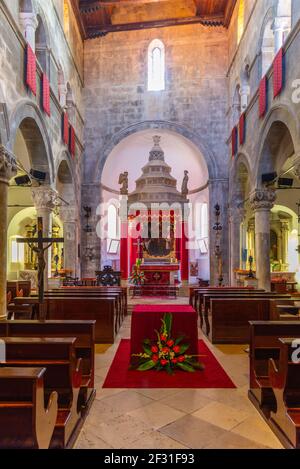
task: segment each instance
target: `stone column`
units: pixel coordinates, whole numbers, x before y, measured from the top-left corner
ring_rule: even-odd
[[[31,47],[34,52],[35,50],[35,35],[36,29],[38,25],[38,21],[35,14],[31,12],[26,13],[22,12],[19,16],[21,27],[22,25],[22,31],[25,38]]]
[[[252,208],[255,213],[256,251],[256,274],[258,281],[258,287],[267,291],[271,290],[270,254],[270,220],[271,210],[273,207],[276,200],[276,194],[274,190],[270,189],[258,189],[251,195],[250,200]]]
[[[6,319],[7,314],[6,295],[7,269],[7,201],[9,180],[16,174],[16,161],[12,155],[6,150],[4,146],[0,145],[0,320]]]
[[[289,221],[281,221],[282,244],[282,263],[286,265],[288,265],[288,250],[289,230]]]
[[[32,188],[32,197],[37,213],[37,217],[42,217],[43,221],[43,237],[52,237],[52,213],[56,205],[57,196],[57,192],[48,186],[40,186]],[[51,247],[45,255],[46,265],[44,277],[44,281],[45,291],[48,287],[48,278],[50,273],[49,268],[51,268]]]
[[[230,265],[231,285],[236,284],[236,280],[235,271],[241,268],[241,253],[243,240],[241,237],[241,225],[244,219],[245,215],[245,210],[241,208],[236,207],[230,209],[229,214],[230,236]]]
[[[72,276],[76,277],[77,273],[76,271],[78,250],[77,229],[77,221],[79,217],[76,212],[76,208],[71,206],[65,206],[60,208],[60,217],[63,223],[64,250],[64,268],[72,271]]]

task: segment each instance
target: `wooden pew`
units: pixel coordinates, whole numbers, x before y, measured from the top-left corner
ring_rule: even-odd
[[[224,304],[224,315],[227,315],[227,310],[230,309],[230,299],[237,301],[245,301],[248,299],[276,299],[281,300],[290,299],[290,295],[285,294],[281,295],[275,293],[261,292],[240,292],[236,293],[229,292],[231,293],[211,293],[203,295],[203,299],[202,314],[204,318],[201,322],[201,324],[205,323],[206,329],[206,333],[209,337],[213,320],[213,312],[212,307],[211,300],[227,300]],[[247,320],[264,319],[259,317],[251,317]],[[239,317],[243,312],[243,307],[241,303],[240,308]],[[248,327],[247,321],[243,324]],[[270,319],[270,313],[268,313],[268,319]],[[220,314],[218,319],[221,320]],[[216,302],[215,305],[219,305]],[[216,324],[216,321],[213,322]]]
[[[79,400],[82,415],[85,416],[90,408],[95,397],[96,392],[94,386],[95,362],[95,321],[7,321],[0,321],[0,337],[46,337],[50,338],[69,337],[76,337],[74,345],[76,358],[82,360],[82,379]]]
[[[277,365],[279,363],[280,349],[279,337],[284,337],[289,338],[300,337],[300,321],[250,321],[250,371],[249,398],[258,410],[268,419],[272,410],[276,409],[276,402],[274,394],[271,388],[269,377],[269,360],[273,359]]]
[[[44,378],[46,370],[45,368],[19,367],[6,367],[0,369],[0,449],[48,449],[53,435],[58,413],[58,405],[57,403],[58,395],[56,391],[51,392],[45,408]]]
[[[54,430],[50,445],[50,448],[62,449],[72,446],[73,442],[79,431],[82,421],[78,400],[82,376],[82,368],[81,359],[76,359],[74,345],[76,338],[33,338],[3,337],[6,347],[6,361],[1,363],[1,367],[45,367],[44,382],[45,393],[46,397],[51,396],[53,391],[57,391],[58,395],[58,412]]]
[[[276,405],[275,409],[271,410],[270,421],[270,425],[280,439],[284,443],[286,447],[290,447],[300,449],[300,353],[297,354],[297,361],[293,361],[293,355],[296,351],[294,347],[296,339],[294,338],[279,339],[280,353],[279,364],[276,363],[274,359],[270,359],[269,364],[269,375],[270,385],[275,396],[276,401]],[[300,334],[296,345],[300,348]]]

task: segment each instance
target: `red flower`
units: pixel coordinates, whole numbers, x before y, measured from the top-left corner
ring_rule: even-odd
[[[166,336],[162,334],[161,336],[160,334],[160,339],[162,342],[166,342],[167,341],[167,337]]]
[[[173,348],[174,353],[180,353],[180,346],[177,345],[174,347]]]
[[[185,356],[183,355],[179,356],[178,359],[179,363],[181,363],[185,361]]]
[[[157,355],[152,355],[152,361],[157,362],[159,360],[159,356]]]
[[[178,360],[179,359],[175,358],[171,360],[172,364],[177,364]]]
[[[174,345],[174,341],[173,340],[169,340],[167,343],[168,347],[172,347]]]
[[[152,346],[151,349],[152,354],[153,353],[157,353],[158,351],[158,347],[156,346]]]
[[[167,347],[164,347],[162,350],[162,351],[164,354],[168,354],[170,351],[171,350]]]
[[[168,361],[164,359],[163,358],[160,362],[162,366],[166,366],[168,363]]]

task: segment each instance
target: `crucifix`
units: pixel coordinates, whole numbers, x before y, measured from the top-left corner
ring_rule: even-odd
[[[137,247],[137,251],[138,259],[142,259],[143,255],[143,248],[144,244],[140,236],[139,238],[138,238],[136,243],[133,243],[133,245]]]
[[[17,241],[19,243],[27,243],[30,248],[37,254],[38,262],[38,290],[39,304],[41,305],[44,300],[44,271],[46,266],[46,262],[44,257],[44,253],[50,248],[53,243],[63,243],[65,238],[49,238],[43,237],[43,219],[40,217],[38,217],[37,222],[37,238],[18,238]],[[47,246],[43,246],[47,243]]]

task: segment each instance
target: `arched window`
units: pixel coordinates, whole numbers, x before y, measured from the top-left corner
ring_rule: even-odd
[[[155,38],[150,44],[148,50],[148,91],[161,91],[165,89],[165,48],[163,42]]]
[[[107,221],[108,219],[108,227],[107,229],[108,237],[111,241],[111,239],[116,239],[117,237],[117,210],[115,206],[116,205],[111,204],[108,208]]]
[[[264,30],[263,35],[261,54],[262,58],[262,64],[261,69],[262,73],[261,76],[264,77],[273,62],[275,55],[275,41],[273,27],[273,21],[271,18],[267,23]]]
[[[203,203],[201,207],[201,238],[203,239],[207,239],[208,237],[208,207],[207,203]]]
[[[278,0],[277,10],[273,28],[274,28],[275,42],[275,53],[277,53],[284,43],[291,30],[292,24],[292,0]]]
[[[69,37],[70,29],[70,13],[68,0],[64,0],[64,13],[63,11],[64,17],[64,22],[63,27],[64,25],[64,31],[67,38]]]
[[[35,42],[36,56],[38,61],[41,66],[43,71],[49,76],[49,70],[50,66],[49,62],[50,56],[47,43],[47,40],[45,27],[42,20],[40,16],[39,15],[37,16],[38,24],[35,34]]]
[[[244,0],[240,0],[239,4],[238,17],[237,37],[237,43],[239,44],[244,32],[244,23],[245,11],[245,7]]]
[[[237,125],[238,122],[241,114],[241,88],[239,84],[238,84],[235,89],[235,92],[233,97],[232,106],[232,127],[236,125]]]
[[[72,89],[70,84],[68,81],[66,89],[67,92],[66,97],[66,105],[70,122],[74,127],[76,123],[76,110],[74,97]]]
[[[20,244],[17,242],[17,238],[20,238],[20,236],[13,236],[11,239],[11,250],[10,257],[11,263],[24,263],[24,244]]]
[[[58,71],[58,76],[57,74],[58,82],[58,86],[59,100],[60,104],[63,108],[66,107],[67,90],[67,86],[66,86],[64,73],[61,64],[59,64]]]

